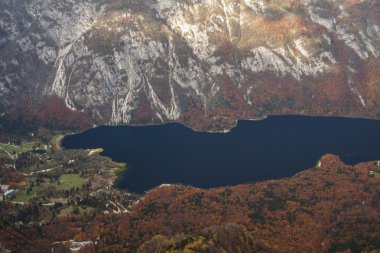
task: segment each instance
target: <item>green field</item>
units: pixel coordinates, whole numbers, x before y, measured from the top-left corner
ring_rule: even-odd
[[[37,143],[33,142],[29,142],[21,145],[16,145],[4,144],[0,144],[0,148],[1,148],[7,151],[11,154],[13,155],[14,151],[16,153],[26,152],[32,150],[34,146]]]
[[[29,188],[30,183],[36,179],[35,177],[31,177],[24,181],[28,183],[28,185],[26,186],[21,188],[20,190],[20,194],[18,194],[14,201],[19,202],[24,202],[28,201],[37,196],[37,188],[39,187],[34,187],[32,193],[31,191],[28,195],[27,193],[27,189]]]
[[[35,177],[31,177],[26,180],[27,183],[28,181],[28,186],[22,187],[20,190],[20,192],[14,200],[14,201],[19,202],[25,202],[29,201],[35,197],[38,197],[38,192],[40,192],[45,189],[52,188],[52,187],[59,191],[63,191],[72,189],[73,188],[77,188],[81,189],[83,185],[87,182],[87,179],[83,178],[78,174],[65,174],[60,177],[60,184],[47,182],[43,183],[39,186],[35,185],[32,190],[28,195],[27,193],[27,189],[28,189],[31,182],[34,181],[34,183],[36,179]]]
[[[15,198],[14,201],[19,202],[26,202],[30,200],[35,197],[36,197],[36,195],[32,193],[28,194],[30,195],[26,194],[26,189],[25,191],[21,191],[23,192]]]
[[[0,158],[10,158],[8,154],[4,151],[0,149]]]
[[[58,190],[68,190],[72,188],[77,188],[81,189],[83,185],[87,182],[87,179],[80,177],[80,175],[78,174],[65,174],[60,177],[60,184],[56,186]]]

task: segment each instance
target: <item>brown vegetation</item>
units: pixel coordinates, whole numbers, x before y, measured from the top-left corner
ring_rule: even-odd
[[[272,180],[260,183],[210,189],[201,189],[184,186],[169,186],[156,188],[150,191],[137,203],[133,205],[130,212],[125,214],[105,214],[101,212],[90,215],[72,215],[56,219],[48,225],[23,230],[32,240],[44,245],[49,245],[56,241],[66,241],[73,238],[79,241],[97,241],[97,244],[88,247],[82,252],[267,252],[370,252],[380,247],[380,177],[369,176],[369,170],[380,171],[378,163],[363,163],[356,166],[345,165],[335,156],[325,155],[318,166],[300,173],[291,178],[279,180]],[[8,247],[15,247],[8,242],[0,238],[0,242]],[[5,202],[2,208],[11,208]],[[17,249],[21,252],[26,248],[21,246]],[[24,207],[30,210],[34,207]]]
[[[18,140],[22,136],[36,132],[41,126],[52,130],[56,129],[74,131],[83,130],[92,127],[92,121],[89,116],[82,112],[69,109],[61,98],[54,96],[43,97],[40,103],[36,103],[26,100],[21,101],[8,110],[5,114],[0,117],[0,141],[4,141],[6,139]]]
[[[320,167],[304,171],[289,179],[275,180],[255,184],[251,184],[205,190],[182,186],[161,187],[149,191],[140,203],[134,206],[130,214],[122,216],[105,216],[100,219],[103,226],[96,225],[91,235],[100,239],[98,246],[99,252],[133,252],[157,249],[149,252],[166,252],[172,245],[177,252],[188,247],[196,253],[199,245],[206,252],[219,252],[212,249],[225,249],[224,245],[235,245],[234,232],[222,240],[215,239],[209,240],[204,231],[221,225],[221,231],[228,231],[236,225],[228,228],[227,224],[236,224],[249,234],[247,238],[255,239],[242,239],[239,246],[244,248],[247,242],[260,242],[264,245],[270,245],[270,250],[284,252],[332,252],[349,249],[356,252],[365,250],[369,251],[379,247],[380,239],[380,179],[368,177],[368,169],[376,165],[368,163],[353,167],[345,165],[336,157],[328,155],[322,159]]]

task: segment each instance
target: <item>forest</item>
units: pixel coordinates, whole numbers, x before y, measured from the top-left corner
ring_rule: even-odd
[[[46,128],[51,130],[72,131],[84,130],[92,127],[93,125],[91,117],[85,113],[67,108],[67,107],[64,101],[56,96],[45,96],[40,102],[36,102],[28,100],[24,101],[12,106],[7,112],[0,115],[0,141],[3,142],[11,140],[20,144],[22,139],[26,139],[29,135],[36,132],[41,128]]]
[[[349,166],[340,161],[338,157],[326,154],[321,160],[319,166],[304,171],[290,178],[236,186],[207,189],[202,189],[181,185],[164,186],[150,190],[138,201],[131,205],[128,213],[103,213],[79,214],[75,213],[57,218],[42,227],[26,228],[21,231],[35,242],[44,245],[48,245],[56,241],[65,241],[73,238],[78,241],[91,241],[96,243],[83,248],[80,252],[221,252],[375,252],[380,246],[380,177],[370,175],[369,171],[380,171],[379,165],[374,162],[363,163],[355,166]],[[63,246],[59,251],[58,246],[54,252],[67,252]],[[11,208],[4,202],[2,209]],[[34,207],[30,206],[25,212],[26,215]],[[20,252],[26,252],[20,247]]]

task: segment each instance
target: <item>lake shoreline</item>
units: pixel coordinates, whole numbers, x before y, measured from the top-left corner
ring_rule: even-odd
[[[219,131],[214,131],[198,130],[193,128],[182,122],[178,121],[171,121],[159,123],[139,124],[131,124],[127,123],[117,124],[108,123],[104,124],[94,124],[92,128],[91,128],[65,135],[63,137],[79,134],[87,131],[93,129],[100,127],[117,127],[121,126],[138,127],[143,127],[162,126],[174,124],[178,124],[183,126],[195,132],[204,133],[218,134],[223,133],[228,133],[238,126],[240,122],[251,121],[256,122],[266,120],[273,117],[297,117],[320,118],[340,118],[344,119],[365,120],[380,121],[380,118],[363,117],[347,116],[331,115],[333,116],[325,115],[313,115],[291,114],[274,114],[270,115],[266,115],[260,118],[254,118],[242,119],[234,120],[235,124],[231,128],[227,128]]]
[[[380,153],[377,148],[377,144],[380,140],[378,132],[380,125],[380,120],[357,119],[337,117],[316,117],[292,115],[288,116],[271,116],[263,120],[243,120],[238,122],[237,126],[227,133],[219,133],[197,132],[179,123],[169,123],[160,125],[139,127],[127,126],[101,126],[76,135],[68,135],[62,141],[63,148],[103,149],[102,155],[110,158],[114,161],[128,163],[124,179],[120,179],[125,186],[129,190],[140,193],[159,185],[164,184],[180,183],[202,188],[209,188],[227,185],[236,185],[241,183],[289,177],[304,169],[314,166],[323,155],[327,153],[337,155],[346,163],[351,165],[362,162],[380,159]]]

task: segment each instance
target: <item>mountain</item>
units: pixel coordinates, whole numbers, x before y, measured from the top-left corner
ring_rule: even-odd
[[[350,1],[314,0],[150,0],[143,1],[130,0],[3,0],[0,4],[0,113],[25,98],[36,103],[44,96],[56,95],[64,100],[69,108],[88,113],[96,123],[117,124],[148,124],[177,121],[196,129],[221,130],[232,128],[237,119],[261,118],[273,114],[333,115],[380,118],[380,3],[375,0]]]

